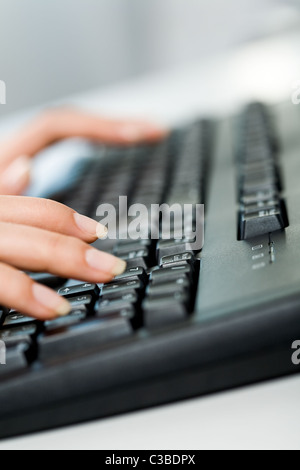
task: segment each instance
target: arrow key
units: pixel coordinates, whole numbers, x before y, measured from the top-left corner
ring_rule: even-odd
[[[97,284],[89,283],[81,283],[83,284],[73,285],[75,286],[64,287],[58,290],[58,293],[62,296],[67,298],[74,297],[79,297],[84,295],[88,295],[91,296],[94,302],[99,299],[100,290]]]

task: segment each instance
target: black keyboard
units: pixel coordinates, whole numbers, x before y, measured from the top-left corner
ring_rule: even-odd
[[[116,237],[96,241],[95,247],[114,254],[127,262],[127,270],[108,284],[94,284],[63,279],[43,273],[30,274],[38,281],[52,287],[71,302],[72,310],[69,316],[50,321],[40,322],[14,311],[1,310],[0,315],[0,340],[6,345],[6,365],[0,365],[0,438],[94,419],[196,396],[296,372],[300,370],[292,362],[291,344],[300,337],[300,224],[298,178],[300,168],[298,131],[299,115],[289,104],[270,108],[253,102],[243,112],[232,118],[220,121],[200,120],[173,131],[165,141],[157,145],[122,149],[94,146],[90,155],[85,155],[73,176],[72,184],[53,198],[97,220],[105,217],[104,203],[116,212]],[[141,217],[138,226],[144,238],[134,239],[127,236],[136,217],[125,212],[125,195],[127,208],[140,203],[150,212],[153,206],[166,204],[182,211],[188,206],[193,208],[186,218],[171,218],[169,235],[165,230],[160,213],[152,218]],[[205,243],[197,243],[197,218],[202,203],[205,207]]]

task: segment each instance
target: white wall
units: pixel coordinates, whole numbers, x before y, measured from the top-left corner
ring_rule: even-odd
[[[17,109],[71,93],[107,84],[134,75],[188,61],[197,60],[206,55],[221,51],[239,42],[254,38],[292,23],[299,17],[273,0],[0,0],[0,79],[5,81],[7,86],[7,105],[0,108],[0,116]]]

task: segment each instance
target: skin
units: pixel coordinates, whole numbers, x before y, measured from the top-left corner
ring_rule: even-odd
[[[78,215],[71,209],[56,202],[43,199],[20,196],[30,183],[30,159],[47,146],[61,139],[72,137],[81,137],[111,145],[125,146],[144,143],[154,143],[165,137],[166,131],[148,122],[135,120],[113,120],[87,114],[71,109],[62,109],[46,112],[14,135],[0,142],[0,304],[39,319],[50,319],[69,313],[70,309],[68,302],[46,287],[39,287],[23,271],[39,271],[52,273],[63,277],[98,283],[110,281],[126,267],[124,263],[113,256],[91,248],[89,244],[95,241],[102,229],[96,222]]]

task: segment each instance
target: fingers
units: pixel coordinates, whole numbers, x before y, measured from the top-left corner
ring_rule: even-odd
[[[72,308],[68,302],[53,291],[39,284],[35,283],[25,274],[10,266],[0,263],[0,302],[3,306],[14,309],[26,315],[29,315],[41,320],[51,319],[68,314]]]
[[[30,182],[31,158],[26,156],[21,156],[12,161],[12,162],[8,167],[4,168],[0,161],[0,194],[15,195],[22,194],[28,186]]]
[[[126,267],[125,262],[109,254],[101,252],[91,247],[82,241],[76,238],[44,230],[37,228],[0,222],[0,261],[18,268],[24,270],[48,272],[62,277],[83,280],[95,283],[109,282],[116,276],[124,271]]]
[[[7,163],[23,155],[31,157],[53,142],[66,138],[75,137],[81,137],[109,144],[114,144],[124,145],[158,141],[166,136],[167,132],[160,127],[146,121],[138,120],[117,120],[107,119],[94,115],[75,110],[62,109],[49,111],[39,117],[26,126],[15,135],[5,141],[2,141],[0,147],[0,160]]]
[[[29,183],[30,173],[30,159],[41,150],[56,141],[67,138],[76,137],[81,137],[112,145],[123,145],[138,144],[147,142],[154,143],[164,138],[167,134],[166,130],[149,122],[140,120],[115,120],[102,118],[98,116],[69,109],[61,109],[47,112],[37,118],[11,137],[0,143],[0,194],[18,195],[22,193]]]
[[[116,145],[121,145],[136,144],[148,142],[157,142],[166,136],[166,130],[149,122],[141,120],[115,120],[103,118],[98,116],[73,110],[59,110],[50,112],[44,125],[48,132],[48,139],[52,140],[58,140],[69,137],[82,137],[108,144]]]
[[[78,238],[90,243],[94,242],[98,238],[106,237],[107,231],[106,227],[87,217],[81,215],[64,205],[51,200],[36,198],[16,196],[0,196],[0,217],[2,222],[32,226],[46,230],[63,234]],[[20,206],[22,209],[20,212]]]
[[[100,236],[106,235],[107,229],[93,220],[79,214],[67,207],[53,201],[33,198],[9,196],[1,196],[0,201],[0,212],[2,221],[0,224],[0,304],[13,308],[25,314],[41,319],[53,318],[70,312],[70,304],[50,289],[35,283],[27,276],[16,269],[35,271],[46,271],[62,277],[83,280],[98,283],[111,281],[114,277],[125,270],[126,263],[113,256],[99,251],[89,246],[86,242],[90,243]]]

